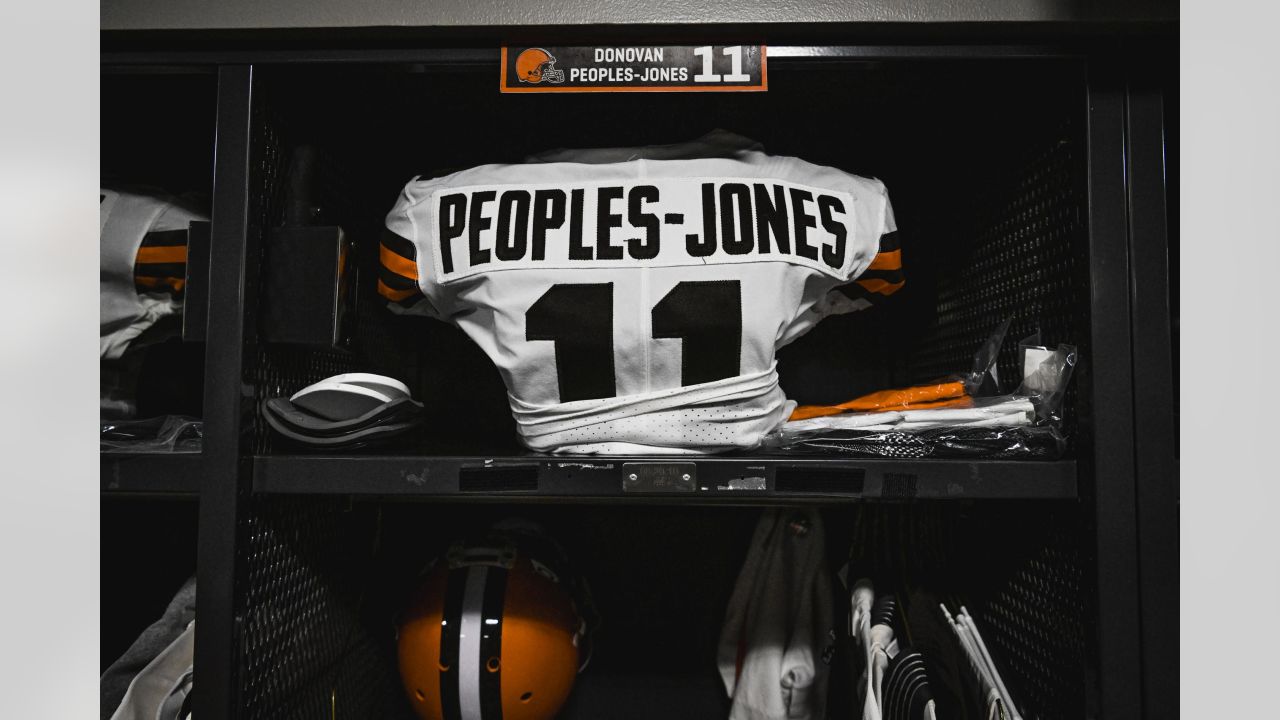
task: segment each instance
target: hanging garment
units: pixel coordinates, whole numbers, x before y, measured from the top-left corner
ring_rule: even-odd
[[[193,684],[193,668],[188,668],[171,690],[169,695],[163,702],[157,713],[157,720],[187,720],[191,717],[190,707]]]
[[[927,667],[924,656],[918,651],[911,650],[899,653],[888,665],[884,693],[884,715],[887,720],[931,720],[936,715],[936,709],[928,678]]]
[[[143,631],[119,659],[113,662],[102,675],[100,681],[102,720],[108,720],[120,705],[126,692],[136,675],[179,637],[194,619],[196,610],[196,583],[194,575],[186,581],[170,601],[161,617]]]
[[[872,669],[874,665],[871,636],[871,618],[874,599],[874,590],[871,580],[863,578],[856,583],[850,595],[849,633],[853,636],[860,660],[859,691],[858,695],[862,704],[862,720],[880,720],[879,704],[874,691]]]
[[[717,666],[732,702],[730,720],[823,720],[829,669],[825,658],[831,639],[833,612],[822,522],[817,510],[766,510],[759,519],[747,556],[730,600],[720,638]]]
[[[111,720],[175,720],[175,716],[162,713],[180,711],[182,703],[189,691],[194,657],[194,637],[195,621],[193,620],[179,637],[165,649],[135,676]],[[171,700],[176,694],[181,696],[175,705]]]
[[[896,603],[892,595],[882,595],[874,603],[869,634],[871,663],[870,668],[871,686],[880,716],[885,718],[884,697],[884,682],[889,662],[898,653],[893,623]]]
[[[898,646],[893,625],[897,602],[891,594],[875,598],[873,583],[868,579],[864,578],[856,582],[850,596],[850,609],[849,628],[860,656],[859,697],[862,707],[861,720],[880,720],[888,716],[884,713],[884,684],[889,662],[897,653]]]
[[[118,360],[140,335],[158,321],[180,311],[185,281],[188,229],[191,222],[207,220],[204,216],[186,209],[173,198],[105,189],[100,189],[100,358]]]
[[[985,644],[972,617],[964,606],[960,607],[960,612],[954,616],[942,605],[942,611],[951,624],[953,631],[969,659],[973,671],[979,682],[981,691],[987,710],[988,720],[1022,720]]]

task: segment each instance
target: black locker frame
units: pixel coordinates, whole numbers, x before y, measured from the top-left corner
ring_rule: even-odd
[[[497,49],[175,50],[163,41],[157,49],[112,36],[116,48],[102,55],[103,71],[144,72],[153,67],[199,67],[217,72],[218,88],[205,385],[205,445],[201,457],[102,457],[102,492],[197,495],[199,502],[198,557],[200,621],[197,630],[195,710],[200,717],[236,717],[242,627],[236,604],[243,573],[241,521],[245,502],[255,493],[409,496],[444,501],[512,500],[512,495],[470,491],[456,481],[463,472],[515,465],[538,476],[541,490],[516,494],[518,502],[567,502],[789,504],[874,501],[883,498],[933,498],[1078,500],[1092,505],[1098,595],[1092,599],[1099,626],[1092,629],[1089,714],[1103,718],[1170,717],[1177,665],[1172,649],[1176,614],[1177,466],[1173,417],[1166,203],[1164,94],[1159,63],[1139,62],[1149,53],[1168,63],[1177,56],[1162,42],[1053,45],[908,45],[803,47],[792,51],[810,56],[877,58],[1071,57],[1087,64],[1088,228],[1092,347],[1108,349],[1092,357],[1090,399],[1094,426],[1092,451],[1073,460],[1040,463],[1010,462],[712,458],[695,460],[698,476],[711,481],[741,475],[743,465],[766,468],[768,488],[732,497],[700,495],[633,495],[622,488],[620,468],[585,478],[550,458],[487,460],[479,457],[254,457],[248,432],[254,403],[242,390],[246,347],[253,343],[255,233],[250,230],[250,173],[255,63],[399,62],[442,63],[494,63]],[[777,492],[778,474],[807,467],[839,469],[862,479],[855,489]],[[354,463],[376,477],[357,486],[344,481]],[[406,480],[417,473],[433,477],[430,484]],[[896,479],[914,475],[908,491]],[[601,490],[601,477],[611,478],[612,489]]]

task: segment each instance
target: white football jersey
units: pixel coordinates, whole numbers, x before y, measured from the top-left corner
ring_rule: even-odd
[[[182,207],[175,199],[153,194],[100,189],[100,358],[119,359],[138,336],[162,318],[180,311],[185,273],[188,227],[190,222],[208,218]]]
[[[597,152],[585,162],[546,162],[481,166],[442,177],[411,181],[388,216],[379,289],[398,311],[428,314],[455,323],[486,351],[502,373],[523,442],[533,450],[586,453],[689,453],[751,448],[789,415],[792,406],[778,386],[775,351],[807,331],[826,315],[865,307],[872,296],[890,294],[902,285],[896,240],[881,241],[897,228],[883,183],[789,157],[774,157],[754,149],[719,151],[720,157],[650,160],[633,151],[628,161],[609,161],[620,155]],[[876,277],[849,284],[871,269]]]

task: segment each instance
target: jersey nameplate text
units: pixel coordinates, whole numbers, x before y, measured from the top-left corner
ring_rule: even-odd
[[[520,47],[502,48],[501,93],[588,92],[669,92],[762,91],[767,90],[766,48],[762,45],[707,46],[636,46]]]
[[[416,229],[419,234],[427,233],[434,250],[435,278],[442,284],[479,274],[519,268],[623,268],[780,261],[806,266],[835,277],[846,276],[855,260],[850,241],[854,226],[854,199],[847,193],[776,180],[702,177],[564,184],[531,184],[458,187],[438,190],[430,197],[433,225]]]

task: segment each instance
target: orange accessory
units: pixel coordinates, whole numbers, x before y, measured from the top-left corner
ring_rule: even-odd
[[[956,381],[944,383],[878,391],[833,406],[808,405],[796,407],[788,420],[794,421],[839,414],[847,412],[867,412],[930,409],[965,406],[971,403],[971,399],[966,395],[963,382]]]
[[[518,720],[552,720],[568,697],[579,668],[579,651],[584,627],[564,579],[508,540],[492,538],[482,544],[455,544],[445,559],[425,575],[399,628],[398,659],[403,685],[415,713],[425,720],[459,720],[463,718]]]

